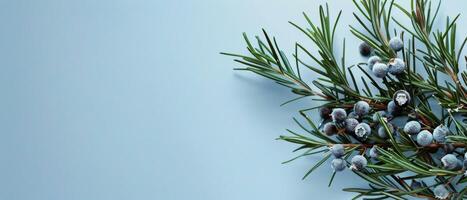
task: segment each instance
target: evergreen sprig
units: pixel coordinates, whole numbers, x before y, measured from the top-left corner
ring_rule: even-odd
[[[444,168],[438,153],[452,147],[454,155],[460,156],[467,146],[467,126],[466,122],[467,106],[467,71],[461,70],[460,61],[467,38],[463,38],[461,44],[457,44],[457,22],[459,15],[451,19],[447,18],[444,30],[433,30],[441,4],[432,5],[431,0],[412,0],[410,9],[406,9],[393,0],[352,0],[358,12],[353,14],[359,26],[350,26],[351,33],[373,49],[373,54],[379,56],[384,63],[401,56],[408,69],[398,76],[387,76],[378,81],[366,69],[366,63],[359,63],[347,66],[345,60],[345,39],[342,44],[343,56],[338,58],[334,50],[335,35],[341,12],[331,21],[328,5],[319,7],[319,19],[317,24],[303,13],[307,26],[289,23],[303,33],[314,43],[318,51],[315,55],[299,42],[295,43],[295,50],[292,56],[293,63],[280,48],[275,38],[270,36],[263,28],[263,38],[255,37],[254,43],[244,32],[243,36],[247,45],[248,55],[225,53],[221,54],[235,57],[235,61],[245,66],[235,70],[246,70],[270,79],[290,89],[297,97],[283,104],[307,97],[324,102],[321,106],[298,111],[306,123],[294,118],[295,122],[306,134],[287,129],[288,135],[281,135],[278,139],[297,144],[298,148],[293,151],[302,153],[285,163],[311,155],[322,154],[323,158],[314,164],[305,174],[304,179],[333,156],[329,148],[340,143],[345,149],[343,158],[347,163],[351,155],[364,155],[371,147],[379,153],[377,159],[370,159],[365,168],[351,171],[369,183],[369,188],[345,188],[344,191],[357,193],[355,199],[363,197],[371,199],[404,199],[408,196],[435,199],[435,187],[442,185],[449,189],[449,199],[467,199],[465,168],[452,170]],[[322,123],[316,124],[308,114],[318,108],[343,108],[348,111],[352,110],[354,104],[362,101],[367,102],[372,109],[370,114],[375,113],[377,120],[371,123],[372,128],[378,124],[388,136],[387,140],[373,134],[363,140],[339,125],[337,136],[330,136],[323,132]],[[451,128],[451,133],[445,143],[434,143],[423,146],[418,144],[412,136],[401,129],[397,130],[398,134],[394,135],[389,122],[394,117],[380,116],[379,111],[387,110],[387,105],[392,99],[395,92],[401,89],[407,91],[414,100],[402,111],[412,119],[418,119],[426,130],[432,131],[441,124]],[[399,37],[408,44],[399,54],[390,46],[390,38]],[[410,25],[404,25],[391,14],[397,9],[410,19]],[[312,86],[303,77],[301,72],[302,68],[310,70],[316,74],[317,78],[311,81]],[[364,76],[355,78],[353,70],[359,70]],[[330,187],[337,173],[333,171],[329,183]],[[357,79],[363,83],[362,89],[357,83]]]

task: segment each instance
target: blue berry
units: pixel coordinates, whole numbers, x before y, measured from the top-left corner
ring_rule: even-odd
[[[389,66],[389,73],[394,74],[392,75],[397,75],[401,74],[405,71],[406,67],[405,63],[402,59],[398,58],[393,58],[395,59],[391,59],[388,64]]]
[[[449,130],[446,126],[442,125],[440,125],[436,127],[433,132],[433,137],[436,142],[443,143],[446,141],[446,136],[448,135],[449,131]]]
[[[448,154],[443,157],[442,157],[441,161],[444,167],[445,168],[449,170],[453,170],[457,168],[459,163],[459,162],[455,155],[452,154]]]
[[[367,136],[371,134],[371,129],[369,125],[365,123],[359,123],[355,128],[355,133],[358,137],[362,138],[366,138]]]
[[[463,163],[464,169],[467,169],[467,159],[465,159]]]
[[[450,194],[446,187],[443,185],[438,185],[438,186],[434,188],[433,192],[434,192],[436,198],[441,199],[447,199]]]
[[[345,110],[341,108],[337,108],[333,109],[333,110],[331,114],[333,121],[338,122],[342,122],[346,119],[347,115]]]
[[[378,155],[378,151],[376,147],[378,146],[374,145],[369,151],[369,156],[372,158],[377,158],[379,154]]]
[[[351,166],[352,169],[360,170],[366,167],[367,163],[367,159],[363,156],[361,155],[358,155],[354,156],[351,160],[352,165]]]
[[[335,125],[331,122],[326,123],[323,127],[323,131],[326,135],[331,136],[335,134],[336,132],[337,134],[337,129]]]
[[[371,46],[370,46],[365,42],[364,42],[360,44],[359,47],[359,51],[362,56],[369,56],[371,54],[372,50]]]
[[[340,158],[336,158],[331,161],[331,167],[337,172],[343,171],[346,167],[346,164],[345,160],[344,160]]]
[[[399,108],[394,101],[390,101],[387,106],[387,113],[391,115],[395,115],[399,113],[401,109],[400,110],[400,106]]]
[[[341,158],[345,153],[345,149],[343,145],[341,144],[334,144],[331,148],[331,152],[335,158]]]
[[[320,117],[323,119],[328,119],[330,118],[331,110],[330,108],[326,107],[321,107],[319,110]]]
[[[377,63],[378,63],[382,62],[381,58],[377,56],[373,56],[369,58],[367,64],[370,70],[372,70],[374,65]]]
[[[368,103],[364,101],[358,101],[358,102],[354,104],[354,110],[355,114],[360,115],[358,116],[363,116],[369,113],[370,107]]]
[[[354,112],[350,112],[347,116],[347,118],[359,119],[361,117],[359,116]]]
[[[402,40],[398,37],[395,37],[391,38],[389,42],[389,46],[396,52],[397,52],[403,49],[404,45]]]
[[[403,130],[405,130],[403,131],[409,134],[412,135],[418,134],[421,130],[421,124],[417,121],[410,121],[406,123]]]
[[[427,146],[431,144],[433,140],[433,136],[432,135],[429,131],[425,130],[424,130],[417,134],[417,135],[416,139],[418,144],[422,146]]]
[[[388,138],[388,136],[386,130],[383,125],[380,125],[378,129],[377,133],[379,137],[384,139]],[[394,127],[391,123],[387,123],[388,128],[391,134],[393,134],[395,131]]]
[[[393,96],[393,100],[396,105],[400,107],[404,107],[404,106],[408,105],[411,100],[411,96],[410,95],[407,91],[403,90],[399,90],[395,92]]]
[[[359,123],[360,122],[356,119],[352,118],[349,118],[345,120],[345,128],[346,132],[350,133],[354,132],[355,128]]]
[[[378,115],[378,113],[380,117],[386,117],[387,115],[388,114],[384,111],[377,111],[379,112],[375,112],[372,117],[373,124],[374,123],[379,123]]]
[[[372,71],[375,76],[379,78],[384,78],[387,74],[388,70],[388,66],[386,64],[382,63],[377,63],[373,65],[373,67]]]

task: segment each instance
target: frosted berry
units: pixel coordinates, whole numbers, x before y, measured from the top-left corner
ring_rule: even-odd
[[[350,112],[347,116],[347,118],[359,119],[361,117],[359,116],[354,112]]]
[[[394,74],[392,75],[397,75],[401,74],[405,71],[406,67],[406,65],[404,61],[402,59],[398,58],[394,58],[390,60],[388,64],[389,66],[389,73]]]
[[[372,50],[371,46],[370,46],[365,42],[364,42],[360,44],[359,47],[359,51],[362,56],[369,56],[371,54]]]
[[[388,115],[395,115],[399,114],[400,110],[401,112],[401,107],[397,106],[395,102],[394,101],[390,101],[387,106],[387,111]]]
[[[333,109],[333,110],[331,114],[333,121],[338,122],[342,122],[346,119],[347,115],[345,110],[341,108],[337,108]]]
[[[331,148],[331,152],[335,158],[341,158],[345,153],[345,149],[343,145],[341,144],[334,144]]]
[[[452,170],[456,169],[459,165],[459,162],[455,155],[451,154],[447,154],[441,158],[441,161],[445,169]]]
[[[373,66],[377,63],[378,63],[382,62],[381,58],[377,56],[373,56],[369,58],[367,62],[367,64],[370,70],[373,70]]]
[[[337,172],[343,171],[346,167],[346,164],[345,160],[344,160],[340,158],[336,158],[331,161],[331,167]]]
[[[360,170],[366,167],[367,165],[367,160],[364,156],[360,155],[358,155],[354,156],[351,160],[352,166],[351,164],[351,169]]]
[[[375,76],[379,78],[383,78],[387,75],[388,71],[388,66],[386,64],[382,63],[377,63],[373,65],[372,71]]]
[[[402,40],[398,37],[394,37],[390,39],[389,44],[390,48],[394,50],[396,52],[397,52],[403,49],[404,45]]]
[[[337,129],[335,125],[333,124],[335,123],[330,122],[326,123],[323,127],[323,131],[326,135],[331,136],[335,134],[336,132],[337,134]]]
[[[378,115],[378,113],[380,117],[386,117],[387,115],[388,114],[384,111],[377,111],[379,112],[375,112],[372,117],[373,122],[375,123],[379,123]]]
[[[360,122],[356,119],[352,118],[349,118],[345,120],[345,128],[346,132],[350,133],[354,132],[355,128],[359,123]]]
[[[323,119],[328,119],[330,118],[331,110],[330,108],[326,107],[321,107],[319,110],[320,117]]]
[[[367,102],[363,101],[358,101],[358,102],[354,104],[354,110],[355,114],[360,115],[358,116],[363,116],[369,113],[370,109],[370,105]]]
[[[396,105],[400,107],[404,107],[404,106],[408,105],[411,100],[411,96],[410,95],[407,91],[403,90],[399,90],[395,92],[393,96],[393,100]]]
[[[412,135],[418,134],[421,130],[421,124],[417,121],[410,121],[406,123],[403,130],[405,130],[403,131],[409,134]]]
[[[441,199],[447,199],[450,193],[449,192],[445,186],[443,185],[439,185],[435,187],[433,191],[435,195],[436,198]]]
[[[417,135],[416,139],[418,144],[422,146],[427,146],[431,144],[433,140],[433,136],[432,135],[429,131],[425,130],[424,130],[417,134]]]
[[[367,136],[371,134],[371,129],[369,125],[365,123],[362,123],[358,124],[355,128],[355,133],[358,137],[362,138],[366,138]]]
[[[446,126],[442,125],[438,125],[433,131],[433,137],[436,142],[443,143],[446,141],[446,136],[448,135],[449,131],[449,130]]]
[[[384,139],[388,138],[388,134],[387,134],[386,130],[383,125],[380,125],[378,129],[377,133],[379,137]],[[395,131],[394,127],[391,123],[387,123],[388,130],[389,130],[392,135]]]
[[[369,156],[372,158],[377,158],[379,154],[378,155],[378,151],[376,147],[378,146],[374,145],[369,151]]]

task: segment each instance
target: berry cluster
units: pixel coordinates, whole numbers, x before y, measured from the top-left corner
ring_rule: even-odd
[[[445,168],[449,170],[458,170],[462,168],[462,164],[465,170],[467,167],[467,154],[466,152],[464,156],[464,160],[463,165],[461,161],[457,159],[455,155],[451,154],[448,154],[443,157],[442,157],[441,161],[444,167]],[[439,199],[446,199],[449,197],[450,193],[448,189],[447,189],[445,185],[439,185],[434,188],[433,192],[436,198]],[[467,170],[465,173],[466,177],[467,175]]]
[[[374,75],[379,78],[383,78],[389,73],[393,75],[399,75],[403,73],[406,69],[406,65],[403,60],[399,58],[394,58],[390,59],[385,63],[378,55],[372,55],[368,60],[367,65]],[[401,51],[404,47],[402,40],[398,37],[393,37],[389,42],[390,48],[396,52]],[[372,52],[372,48],[366,43],[362,43],[359,48],[361,55],[365,56],[369,56]]]
[[[347,165],[346,160],[342,158],[345,154],[345,147],[341,144],[335,144],[330,148],[331,152],[335,158],[331,161],[331,166],[336,172],[341,171],[345,169]],[[368,162],[366,158],[364,156],[360,155],[355,155],[351,160],[351,164],[350,169],[356,170],[360,170],[366,167],[366,166]]]
[[[324,107],[320,109],[320,116],[324,119],[329,121],[323,125],[323,131],[326,135],[330,136],[338,134],[350,134],[362,140],[366,139],[373,133],[370,125],[371,121],[365,120],[371,112],[371,108],[367,101],[359,101],[354,104],[353,110],[349,113],[343,108],[337,108],[331,109]],[[347,166],[347,161],[342,157],[346,154],[344,145],[340,144],[335,144],[330,147],[331,154],[335,157],[330,164],[335,171],[343,171]],[[366,157],[362,155],[356,155],[351,160],[350,165],[350,169],[355,170],[360,170],[366,167],[368,162]],[[376,157],[375,148],[373,152],[371,157]]]
[[[444,147],[444,155],[441,159],[440,165],[447,170],[467,170],[467,152],[463,162],[452,153],[456,150],[455,146],[447,142],[447,136],[451,134],[448,127],[442,124],[434,128],[425,125],[415,118],[408,121],[399,129],[391,121],[397,116],[401,116],[407,108],[411,101],[411,95],[406,90],[400,90],[393,93],[393,98],[387,105],[387,110],[377,110],[372,108],[368,102],[364,101],[359,101],[354,104],[353,109],[335,108],[332,109],[325,107],[320,108],[320,115],[325,121],[322,130],[328,136],[345,134],[350,135],[360,142],[366,145],[361,154],[353,156],[349,164],[344,157],[350,150],[346,152],[346,148],[356,145],[352,144],[334,144],[329,148],[334,158],[331,163],[332,168],[336,171],[342,171],[350,164],[349,168],[353,170],[363,170],[368,164],[368,159],[378,159],[379,154],[378,149],[378,145],[383,148],[388,144],[382,143],[376,144],[376,141],[383,141],[388,139],[390,134],[395,138],[403,133],[409,136],[422,148],[428,148],[432,145],[437,145],[437,147]],[[441,197],[445,196],[447,191],[442,184],[434,190],[437,196]],[[367,147],[370,147],[366,153]]]

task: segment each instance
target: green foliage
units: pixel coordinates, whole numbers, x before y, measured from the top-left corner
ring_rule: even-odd
[[[319,20],[316,24],[304,13],[307,26],[301,26],[293,22],[289,23],[308,37],[315,45],[318,51],[315,55],[300,43],[296,43],[291,63],[286,55],[279,47],[275,38],[270,36],[263,29],[264,39],[256,36],[254,43],[244,34],[249,55],[226,53],[221,54],[235,57],[235,61],[246,67],[235,70],[246,70],[270,79],[281,85],[291,89],[298,96],[287,103],[306,97],[325,102],[319,107],[336,108],[344,108],[349,111],[357,101],[367,101],[373,109],[372,113],[385,109],[394,92],[401,89],[408,91],[413,99],[410,105],[402,113],[420,121],[426,130],[433,130],[436,126],[443,124],[452,127],[452,135],[447,137],[447,143],[458,149],[467,148],[467,127],[466,123],[467,103],[467,72],[460,70],[460,60],[467,38],[463,38],[461,44],[456,44],[457,38],[456,31],[458,15],[452,19],[447,18],[444,30],[432,31],[441,4],[434,6],[430,0],[412,0],[410,9],[406,9],[392,0],[353,0],[358,12],[353,14],[359,27],[350,26],[350,30],[354,36],[372,47],[375,55],[380,56],[385,63],[392,58],[401,57],[407,65],[407,69],[402,75],[386,77],[377,82],[361,63],[347,66],[345,62],[345,39],[342,45],[344,52],[342,58],[337,58],[334,49],[334,38],[341,12],[332,20],[327,6],[319,6]],[[443,149],[447,145],[434,143],[425,147],[419,146],[410,135],[400,130],[396,138],[389,129],[387,118],[378,115],[378,121],[371,125],[374,127],[378,124],[384,128],[389,138],[383,139],[373,135],[365,140],[348,133],[339,128],[337,136],[327,136],[321,130],[321,125],[315,124],[308,114],[313,108],[298,111],[306,123],[302,123],[297,119],[293,119],[306,134],[302,134],[287,129],[288,134],[277,138],[298,145],[296,152],[303,152],[294,158],[283,163],[288,163],[296,159],[317,154],[323,154],[323,158],[313,165],[303,178],[307,177],[315,170],[332,157],[328,147],[334,144],[343,144],[346,148],[344,159],[348,160],[350,156],[364,153],[375,145],[379,155],[377,159],[369,160],[367,168],[352,171],[370,184],[368,188],[347,188],[343,191],[358,193],[355,198],[366,197],[373,199],[404,199],[408,196],[423,198],[434,199],[433,188],[443,183],[451,192],[450,199],[467,199],[465,170],[444,170],[436,151]],[[395,36],[402,38],[407,46],[399,53],[391,49],[388,41]],[[304,68],[310,70],[320,77],[312,81],[315,90],[303,79],[300,71]],[[410,26],[405,26],[391,15],[396,8],[410,20]],[[359,89],[353,70],[359,70],[364,74],[360,79],[365,87]],[[422,187],[414,188],[406,181],[419,181]],[[392,26],[398,27],[401,32],[393,31],[389,31]],[[331,176],[329,186],[337,175],[334,171]],[[455,150],[454,154],[459,155],[463,152]],[[430,180],[434,183],[430,185],[425,180]],[[311,60],[314,64],[306,63]],[[444,80],[441,76],[449,78]]]

